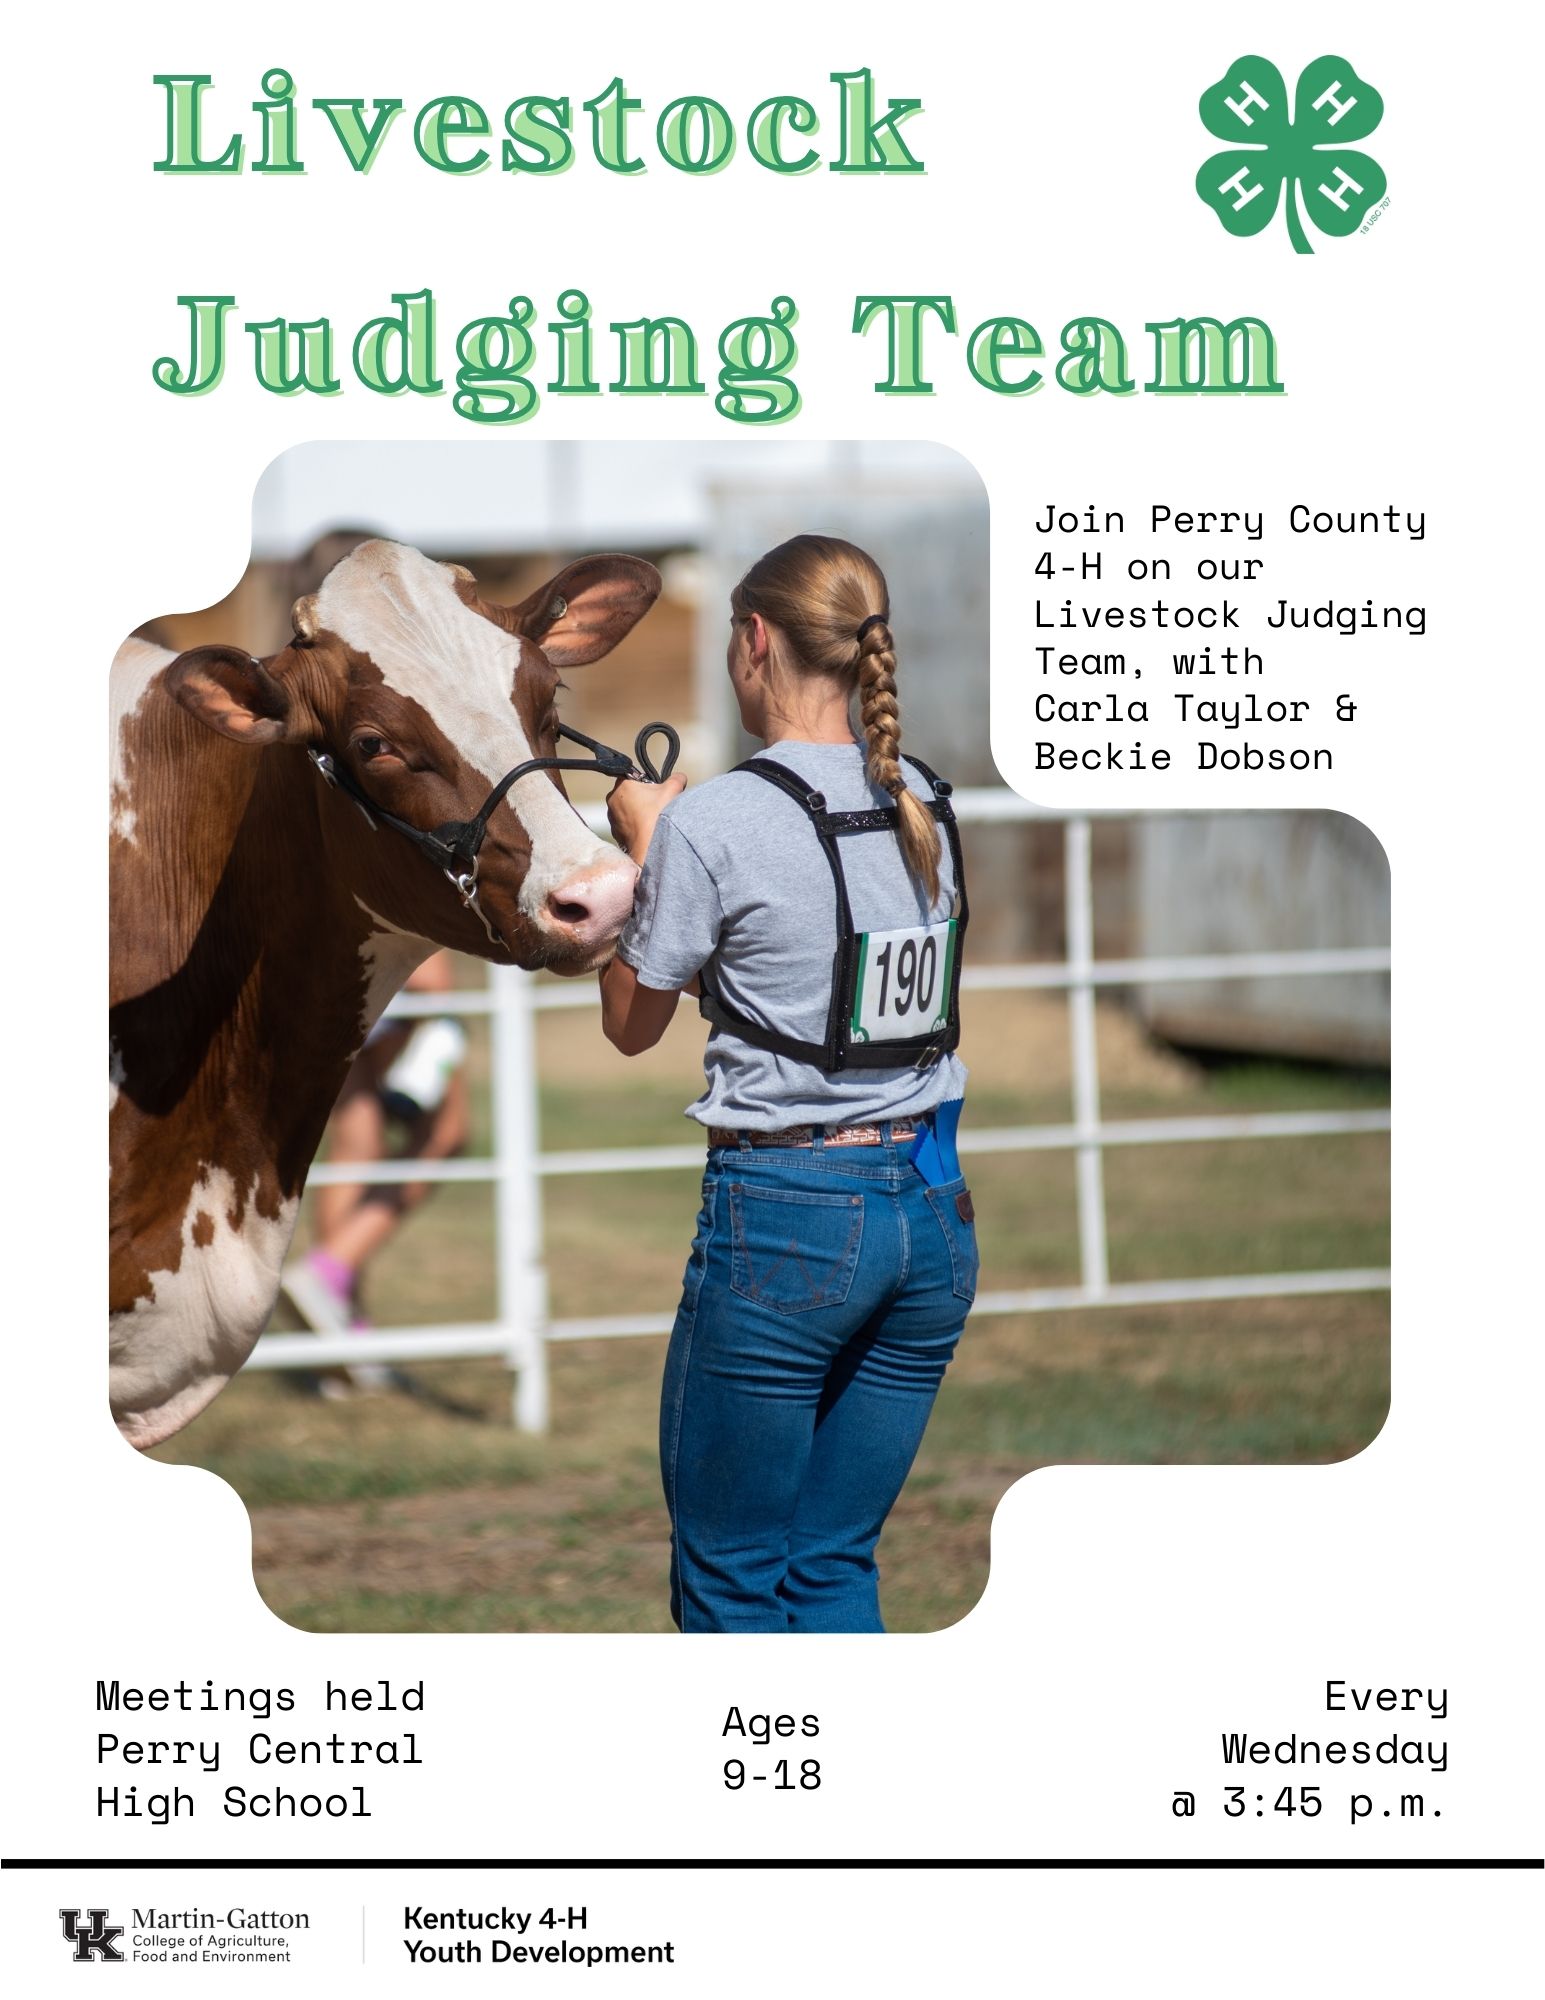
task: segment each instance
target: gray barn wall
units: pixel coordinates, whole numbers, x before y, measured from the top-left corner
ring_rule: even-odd
[[[1134,948],[1141,956],[1388,946],[1390,912],[1389,870],[1380,844],[1361,822],[1336,812],[1308,811],[1152,816],[1132,822]],[[1137,988],[1134,997],[1140,1016],[1155,1032],[1184,1045],[1383,1065],[1390,1057],[1390,996],[1388,975],[1360,974],[1329,977],[1198,982]]]

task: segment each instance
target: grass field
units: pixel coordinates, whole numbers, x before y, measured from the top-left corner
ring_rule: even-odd
[[[664,1340],[639,1338],[556,1346],[552,1353],[553,1430],[537,1440],[510,1429],[510,1376],[494,1362],[413,1367],[411,1391],[327,1403],[280,1375],[243,1376],[158,1458],[206,1466],[231,1481],[251,1510],[257,1584],[280,1616],[314,1630],[665,1630],[666,1528],[654,1451],[655,1404]],[[965,1615],[985,1584],[991,1511],[1009,1484],[1036,1466],[1061,1462],[1328,1462],[1354,1453],[1378,1431],[1388,1398],[1388,1301],[1382,1294],[973,1320],[947,1379],[915,1471],[881,1543],[885,1612],[891,1630],[934,1630]],[[1388,1254],[1388,1140],[1355,1136],[1134,1148],[1106,1155],[1112,1276],[1134,1279],[1385,1264]],[[549,1181],[545,1220],[555,1315],[672,1309],[698,1198],[691,1171]],[[542,1016],[543,1132],[547,1147],[678,1142],[693,1131],[679,1114],[698,1086],[701,1027],[684,1013],[660,1049],[628,1065],[605,1045],[590,1012]],[[1099,1009],[1104,1111],[1114,1118],[1387,1103],[1385,1076],[1243,1062],[1205,1069],[1152,1046],[1114,1003]],[[484,1188],[445,1187],[411,1223],[372,1273],[371,1308],[380,1324],[491,1318],[494,1305],[490,1204]],[[1004,1154],[971,1162],[987,1289],[1071,1283],[1077,1276],[1072,1166],[1064,1154]],[[1070,1115],[1064,1007],[1042,996],[974,995],[966,1018],[973,1126],[1064,1120]],[[486,1072],[486,1050],[474,1041],[473,1080]]]

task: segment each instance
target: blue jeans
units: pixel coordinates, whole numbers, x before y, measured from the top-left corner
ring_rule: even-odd
[[[970,1199],[962,1179],[929,1188],[910,1163],[907,1146],[754,1148],[742,1146],[710,1150],[700,1213],[665,1368],[661,1416],[662,1473],[672,1526],[672,1614],[682,1631],[881,1632],[875,1545],[911,1465],[975,1292],[978,1258]]]

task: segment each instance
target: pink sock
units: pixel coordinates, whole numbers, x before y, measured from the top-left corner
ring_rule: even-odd
[[[345,1263],[325,1251],[315,1250],[308,1254],[306,1262],[341,1304],[348,1304],[352,1295],[355,1274]]]

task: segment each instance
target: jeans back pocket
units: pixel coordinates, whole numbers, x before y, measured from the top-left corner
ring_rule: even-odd
[[[728,1189],[732,1239],[731,1288],[737,1295],[783,1314],[841,1305],[848,1296],[860,1252],[864,1216],[863,1197],[857,1194],[763,1187],[731,1182]]]
[[[926,1188],[926,1196],[948,1243],[952,1272],[952,1288],[956,1296],[969,1302],[975,1298],[979,1274],[979,1254],[971,1196],[964,1180],[959,1179],[940,1186]]]

